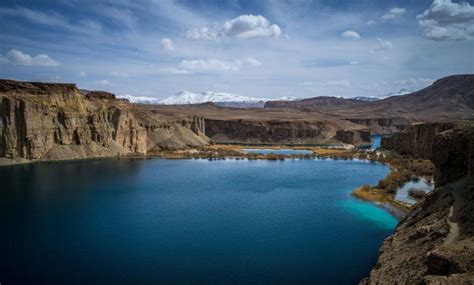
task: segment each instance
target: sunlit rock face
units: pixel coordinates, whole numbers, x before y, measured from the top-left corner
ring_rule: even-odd
[[[179,120],[170,120],[166,121],[155,119],[153,114],[146,114],[125,100],[116,100],[113,94],[105,92],[90,92],[83,95],[74,84],[62,84],[19,82],[8,80],[0,80],[0,87],[0,156],[8,159],[45,160],[55,160],[113,156],[120,154],[146,154],[149,149],[156,148],[184,148],[190,146],[207,144],[199,118],[183,118]]]

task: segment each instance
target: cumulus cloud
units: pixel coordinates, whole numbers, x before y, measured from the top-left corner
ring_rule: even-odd
[[[249,38],[274,37],[279,37],[281,34],[281,30],[279,26],[275,24],[271,24],[266,18],[260,15],[242,15],[238,17],[227,21],[222,24],[218,24],[211,27],[202,27],[189,30],[184,34],[186,38],[194,40],[210,40],[222,37]]]
[[[387,40],[384,40],[380,38],[378,38],[377,41],[377,46],[372,50],[375,51],[384,51],[393,49],[393,43]]]
[[[322,82],[321,84],[322,86],[331,87],[346,87],[350,86],[350,81],[348,80],[328,80],[330,81]]]
[[[174,50],[174,46],[172,40],[168,38],[162,38],[160,42],[164,50],[168,51],[172,51]]]
[[[16,65],[33,66],[42,66],[53,67],[58,66],[62,63],[53,59],[45,54],[41,54],[34,56],[24,53],[21,51],[13,49],[7,52],[5,56],[0,55],[0,63],[7,63]]]
[[[474,6],[471,6],[468,2],[454,3],[450,0],[434,0],[431,6],[421,14],[417,16],[420,26],[425,37],[434,40],[469,40],[474,39]]]
[[[79,74],[80,77],[87,77],[87,73],[83,71],[82,70]]]
[[[348,30],[346,31],[345,31],[340,35],[344,38],[351,39],[359,39],[361,38],[360,34],[354,31]]]
[[[203,59],[183,60],[179,65],[180,70],[192,71],[235,71],[240,70],[244,65],[251,66],[261,66],[262,64],[261,62],[251,57],[249,57],[242,59],[230,60],[208,59]]]
[[[390,9],[389,12],[382,16],[382,20],[384,21],[388,21],[397,19],[406,13],[406,9],[404,8],[400,8],[397,7]]]

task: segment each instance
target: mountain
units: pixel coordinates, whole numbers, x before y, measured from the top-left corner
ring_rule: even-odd
[[[380,100],[380,98],[376,97],[371,97],[360,96],[352,98],[359,101],[368,102],[374,102]]]
[[[265,102],[272,100],[284,100],[291,101],[297,99],[293,97],[283,97],[278,99],[258,98],[249,97],[230,93],[223,93],[210,91],[198,93],[187,91],[181,91],[172,96],[163,99],[150,97],[123,95],[116,96],[119,98],[127,99],[132,103],[152,104],[169,105],[189,105],[200,104],[210,102],[214,103],[219,106],[227,107],[246,108],[263,108]]]
[[[408,90],[403,88],[396,92],[391,92],[386,94],[378,95],[377,97],[380,99],[388,98],[388,97],[404,95],[409,94],[415,92],[412,90]]]
[[[409,94],[390,97],[371,103],[367,107],[374,111],[378,110],[397,109],[404,112],[428,117],[455,116],[465,119],[474,119],[474,74],[466,75],[455,75],[442,78],[436,81],[431,85],[421,90]]]
[[[141,96],[123,95],[116,95],[116,97],[121,99],[125,99],[129,100],[130,103],[141,104],[159,104],[159,103],[161,100],[161,98],[149,97]]]
[[[329,96],[321,96],[317,97],[309,98],[299,100],[287,101],[282,100],[278,101],[270,101],[265,104],[265,108],[289,108],[322,107],[329,108],[333,107],[350,106],[357,104],[364,103],[367,101],[354,98],[348,98]]]

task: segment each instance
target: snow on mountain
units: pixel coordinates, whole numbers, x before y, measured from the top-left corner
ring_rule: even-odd
[[[139,96],[125,95],[118,95],[115,97],[123,99],[128,99],[131,103],[146,104],[160,104],[159,102],[163,99],[152,97]]]
[[[209,91],[200,93],[196,93],[188,91],[183,91],[175,94],[160,101],[160,104],[170,105],[193,104],[199,104],[207,102],[220,103],[230,103],[228,104],[220,104],[228,106],[235,105],[235,103],[248,104],[257,104],[255,105],[263,104],[267,101],[276,100],[297,100],[293,97],[284,97],[277,99],[261,98],[257,98],[251,97],[228,93],[224,93]]]
[[[385,94],[376,96],[380,98],[382,98],[380,99],[387,98],[393,96],[397,96],[409,94],[414,92],[413,90],[401,89],[397,92],[392,92]]]
[[[368,97],[364,96],[360,96],[358,97],[354,97],[353,99],[360,101],[368,102],[372,102],[380,100],[380,98],[376,97]]]
[[[266,101],[293,101],[298,99],[294,97],[284,97],[276,99],[262,98],[256,98],[234,94],[209,91],[198,93],[187,91],[182,91],[163,99],[151,97],[124,95],[119,95],[116,97],[127,99],[132,103],[154,104],[171,105],[200,104],[208,102],[212,102],[221,106],[246,108],[255,107],[263,107]]]
[[[196,93],[188,91],[181,91],[172,96],[166,98],[160,101],[160,104],[170,105],[193,104],[199,104],[207,102],[215,102],[213,103],[222,102],[253,102],[264,101],[264,99],[257,98],[253,98],[245,96],[228,93],[221,93],[209,91],[200,93]]]

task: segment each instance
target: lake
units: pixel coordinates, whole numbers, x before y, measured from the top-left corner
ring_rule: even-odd
[[[283,155],[312,155],[314,151],[309,150],[293,149],[258,149],[246,148],[241,150],[246,153],[253,153],[266,155],[270,154]]]
[[[2,229],[0,280],[1,284],[180,284],[184,283],[253,284],[355,284],[362,278],[368,275],[378,256],[378,250],[384,239],[393,231],[397,221],[385,211],[368,203],[356,200],[350,194],[352,189],[366,183],[375,183],[389,172],[385,165],[358,160],[339,160],[321,159],[276,161],[222,160],[218,161],[198,160],[111,160],[42,163],[0,168],[1,189],[0,194],[0,222]]]

